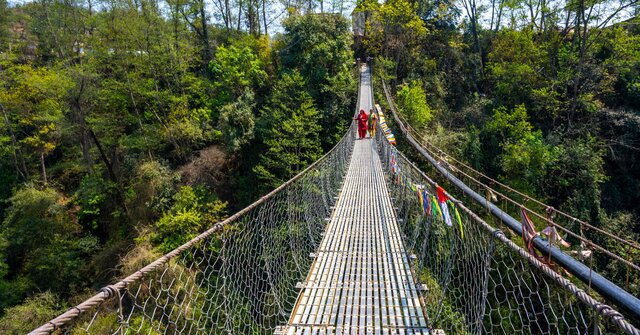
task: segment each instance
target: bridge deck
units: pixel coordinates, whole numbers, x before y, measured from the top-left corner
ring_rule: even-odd
[[[373,148],[371,139],[357,140],[345,181],[323,239],[315,255],[315,259],[288,324],[280,333],[290,334],[428,334],[426,320],[418,295],[387,188],[380,160]],[[362,85],[368,87],[368,81],[363,78]],[[366,96],[364,88],[361,95]]]

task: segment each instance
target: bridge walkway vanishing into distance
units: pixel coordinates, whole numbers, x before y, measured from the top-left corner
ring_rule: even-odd
[[[383,176],[380,160],[372,148],[371,139],[356,141],[351,162],[334,211],[319,249],[315,253],[315,260],[287,327],[282,330],[282,334],[428,334],[426,321],[412,274],[388,191]]]
[[[455,225],[436,214],[436,183],[386,140],[380,130],[373,139],[355,140],[356,132],[354,123],[333,149],[297,175],[257,201],[169,253],[156,259],[145,259],[145,266],[33,331],[32,334],[369,334],[640,334],[633,313],[621,314],[580,282],[566,278],[514,242],[500,229],[492,226],[450,194],[446,207],[454,218]],[[369,110],[373,104],[372,84],[369,68],[361,66],[357,108]],[[427,200],[434,201],[433,211],[427,211]],[[126,257],[144,257],[143,252]]]
[[[402,240],[395,213],[385,181],[381,162],[371,138],[356,141],[348,170],[325,234],[315,255],[315,259],[287,326],[280,331],[284,334],[428,334],[427,324]],[[371,107],[370,79],[368,71],[363,67],[361,90],[359,106],[368,112]]]

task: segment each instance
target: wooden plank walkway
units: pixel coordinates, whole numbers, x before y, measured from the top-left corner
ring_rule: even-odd
[[[302,289],[288,324],[278,330],[276,334],[298,335],[305,334],[428,334],[427,324],[413,277],[410,271],[409,260],[404,248],[379,157],[374,150],[371,138],[356,141],[349,168],[335,208],[320,246],[316,252],[314,262]],[[368,86],[370,82],[363,77],[361,85]],[[370,98],[370,94],[365,94],[364,86],[361,95]],[[361,101],[363,108],[367,102]]]

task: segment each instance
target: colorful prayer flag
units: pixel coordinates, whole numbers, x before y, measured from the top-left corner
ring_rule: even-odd
[[[424,214],[430,214],[430,208],[428,199],[428,195],[426,191],[422,191],[422,205]]]
[[[549,225],[540,233],[546,235],[549,241],[552,245],[557,245],[558,243],[563,246],[568,248],[572,245],[570,244],[563,239],[559,234],[554,226]]]
[[[442,214],[440,206],[439,207],[438,202],[436,196],[432,196],[432,212],[434,217],[442,217]]]
[[[460,231],[460,236],[463,240],[464,239],[464,235],[462,221],[459,212],[457,208],[453,202],[451,202],[452,208],[454,209],[456,220],[458,223]]]
[[[452,226],[453,225],[451,219],[447,204],[447,200],[449,200],[448,196],[446,195],[445,191],[442,187],[438,186],[437,187],[437,196],[439,204],[439,206],[441,210],[441,215],[444,221],[448,226]]]
[[[522,238],[528,252],[533,256],[539,260],[544,261],[543,257],[539,256],[534,247],[533,242],[535,238],[538,234],[535,229],[535,226],[523,207],[521,207],[520,211],[522,222]]]

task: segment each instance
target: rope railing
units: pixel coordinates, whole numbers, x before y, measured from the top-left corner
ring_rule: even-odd
[[[581,236],[561,225],[556,221],[549,219],[557,214],[564,218],[569,222],[576,223],[583,229],[592,230],[602,234],[624,245],[636,250],[640,250],[640,245],[637,241],[623,239],[613,233],[599,227],[594,226],[586,222],[517,190],[477,170],[444,151],[435,145],[414,128],[411,125],[402,115],[396,113],[396,117],[400,120],[399,123],[416,138],[421,140],[420,142],[425,150],[448,166],[452,172],[461,174],[483,188],[492,192],[498,197],[523,208],[540,219],[549,224],[559,228],[575,238],[599,249],[611,256],[640,271],[640,266],[636,265],[616,254],[610,252],[597,245],[592,241]],[[485,179],[493,185],[497,185],[507,191],[515,194],[523,199],[521,202],[515,200],[485,183],[479,180],[479,178]],[[545,215],[524,206],[523,203],[531,202],[539,206],[545,210]],[[385,82],[383,83],[385,94],[388,94],[388,89]],[[465,172],[463,169],[470,171],[470,173]]]
[[[628,314],[635,318],[638,314],[638,299],[603,277],[593,270],[593,264],[583,265],[565,254],[550,243],[538,237],[534,239],[534,245],[541,251],[549,255],[549,261],[555,261],[562,267],[575,275],[584,282],[588,290],[595,288],[598,292],[603,294],[614,303],[625,310]],[[430,156],[425,156],[434,169],[438,173],[442,173],[448,182],[457,187],[461,187],[463,193],[468,194],[474,203],[487,209],[491,215],[520,235],[522,229],[520,223],[498,208],[493,202],[473,191],[452,175],[444,166],[441,161],[437,161]],[[408,141],[423,155],[428,155],[429,151],[422,147],[414,140],[397,113],[389,92],[383,81],[382,85],[390,107],[395,119]],[[528,211],[530,210],[516,202],[517,206],[516,210],[523,208]],[[611,256],[615,261],[620,259],[612,256]],[[628,266],[628,262],[621,262]],[[604,254],[609,255],[609,253],[603,251]],[[483,184],[483,187],[489,187]]]
[[[597,334],[611,332],[638,335],[640,331],[613,308],[600,302],[508,238],[500,229],[494,228],[448,192],[444,192],[451,201],[446,205],[453,221],[460,221],[449,226],[435,208],[425,206],[424,197],[436,197],[438,184],[430,178],[393,146],[378,132],[376,136],[377,150],[386,166],[388,184],[396,206],[406,248],[415,255],[413,266],[414,275],[423,283],[422,300],[432,329],[444,329],[446,334]]]
[[[472,176],[461,169],[453,165],[449,164],[454,172],[458,171],[466,177],[494,192],[498,196],[506,200],[518,203],[514,200],[490,187],[486,183],[482,183],[478,178],[483,178],[496,185],[523,198],[525,202],[530,201],[544,208],[549,210],[545,215],[552,215],[557,214],[572,222],[577,223],[585,228],[593,230],[606,235],[606,236],[615,240],[636,250],[640,250],[640,245],[635,241],[623,239],[608,231],[590,224],[549,205],[544,203],[490,177],[476,170],[442,150],[429,141],[417,131],[399,115],[403,123],[414,136],[422,140],[421,143],[431,148],[424,148],[434,155],[448,162],[452,161],[473,173],[476,177]],[[534,214],[544,221],[554,225],[566,231],[566,229],[547,217],[530,209],[527,210]],[[585,242],[587,241],[567,230],[573,236]]]
[[[495,195],[497,199],[501,199],[525,210],[547,224],[557,228],[591,248],[595,249],[616,260],[621,262],[637,271],[640,276],[640,266],[630,261],[602,246],[592,240],[572,231],[551,218],[556,214],[558,214],[570,222],[578,224],[581,230],[592,230],[602,234],[632,249],[640,251],[640,246],[637,242],[623,239],[603,229],[593,226],[588,223],[576,218],[540,201],[499,182],[481,173],[456,159],[440,149],[427,140],[416,131],[401,115],[397,115],[404,127],[415,137],[421,140],[424,149],[428,151],[431,155],[438,158],[441,162],[445,162],[453,173],[459,173],[468,180],[472,182],[482,189],[489,191]],[[530,201],[544,208],[546,213],[542,214],[519,202],[472,176],[449,162],[453,161],[467,169],[471,170],[475,174],[490,181],[491,183],[499,186],[522,197],[525,203]]]

